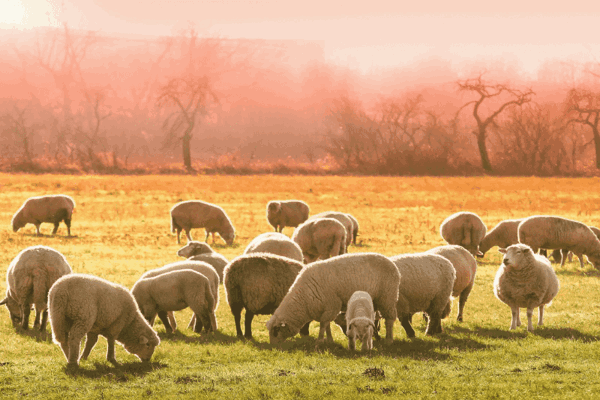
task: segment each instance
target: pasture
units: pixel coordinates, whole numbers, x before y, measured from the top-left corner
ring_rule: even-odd
[[[523,326],[509,332],[510,309],[494,297],[491,284],[502,257],[494,247],[478,264],[476,284],[466,304],[464,322],[456,323],[457,299],[450,317],[443,321],[444,334],[425,338],[422,318],[414,317],[417,338],[409,340],[396,320],[394,345],[388,346],[376,341],[370,354],[347,351],[347,340],[336,326],[332,326],[335,342],[314,350],[318,324],[312,322],[310,338],[293,337],[280,346],[271,346],[265,326],[268,316],[256,316],[253,326],[254,341],[237,340],[235,326],[222,285],[217,313],[219,332],[200,336],[185,328],[192,313],[188,310],[175,313],[180,330],[169,336],[158,319],[154,326],[162,339],[149,365],[144,365],[118,345],[116,357],[123,365],[117,369],[106,361],[106,341],[102,338],[78,371],[68,371],[60,347],[36,332],[19,333],[12,327],[6,307],[0,307],[0,398],[229,398],[233,399],[406,397],[411,398],[595,398],[600,390],[600,273],[589,264],[581,271],[576,257],[562,269],[553,263],[562,287],[552,306],[547,308],[544,327],[537,327],[537,309],[534,313],[535,332],[528,334]],[[265,218],[266,203],[274,199],[302,199],[311,206],[311,214],[329,210],[348,211],[360,221],[359,246],[350,246],[350,252],[377,252],[388,256],[421,251],[443,244],[438,225],[450,214],[464,209],[478,214],[490,229],[500,220],[539,214],[556,214],[600,227],[600,178],[493,178],[242,176],[124,176],[0,175],[0,289],[4,296],[6,267],[21,249],[38,244],[48,245],[63,253],[75,272],[93,274],[129,287],[147,270],[178,260],[176,238],[170,231],[169,208],[180,200],[199,199],[221,205],[232,219],[237,235],[232,248],[219,241],[213,248],[231,260],[242,253],[249,241],[260,233],[272,230]],[[31,224],[14,234],[9,224],[13,214],[29,196],[64,192],[77,202],[72,225],[73,238],[66,237],[66,229],[62,223],[56,236],[51,236],[52,225],[43,223],[40,238]],[[193,239],[204,240],[204,230],[192,230]],[[290,237],[292,228],[283,230]]]

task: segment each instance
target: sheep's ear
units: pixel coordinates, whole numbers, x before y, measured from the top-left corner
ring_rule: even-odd
[[[139,340],[139,343],[143,345],[144,344],[148,343],[149,339],[144,336],[141,336]]]
[[[528,247],[525,248],[523,248],[523,254],[526,254],[532,250]]]
[[[282,322],[280,326],[281,327],[285,327],[285,325],[286,327],[285,322]]]
[[[498,251],[503,254],[506,254],[507,250],[506,248],[499,248]]]
[[[8,299],[7,297],[5,298],[4,299],[0,301],[0,305],[4,305],[7,304]]]

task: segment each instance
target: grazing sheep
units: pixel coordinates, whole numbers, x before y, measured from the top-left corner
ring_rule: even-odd
[[[539,306],[538,325],[543,325],[544,306],[549,306],[559,290],[560,285],[557,277],[549,262],[545,257],[535,254],[529,246],[522,244],[517,244],[498,250],[504,254],[503,262],[497,272],[493,283],[494,293],[498,299],[511,307],[512,315],[510,330],[512,330],[521,325],[519,313],[519,307],[527,308],[528,331],[533,332],[532,317],[533,309]]]
[[[190,241],[183,247],[178,250],[177,255],[186,258],[191,261],[202,261],[211,265],[218,273],[220,282],[223,282],[223,271],[225,267],[229,262],[227,258],[213,250],[208,244],[195,241]]]
[[[298,244],[302,251],[305,263],[310,263],[320,258],[325,259],[346,253],[346,230],[342,224],[335,219],[329,218],[321,218],[307,221],[295,229],[292,240]]]
[[[115,365],[119,365],[115,357],[115,340],[122,344],[127,352],[134,354],[144,362],[148,362],[160,340],[158,336],[143,317],[133,297],[125,287],[90,275],[78,274],[69,274],[59,279],[49,290],[49,302],[50,320],[54,342],[60,346],[70,366],[77,366],[79,362],[79,351],[82,338],[87,334],[86,345],[81,357],[85,361],[98,339],[99,334],[106,337],[108,343],[107,360]]]
[[[444,257],[436,254],[418,253],[420,254],[407,254],[390,257],[398,269],[401,279],[399,285],[399,293],[397,305],[398,318],[406,333],[409,338],[415,337],[415,332],[411,324],[412,313],[423,312],[429,317],[426,331],[426,335],[434,335],[442,332],[441,320],[449,315],[451,308],[451,297],[456,276],[455,269],[450,261]]]
[[[426,254],[436,254],[447,258],[454,266],[456,278],[454,282],[452,293],[453,298],[459,297],[459,308],[457,317],[457,321],[463,322],[463,313],[465,304],[474,284],[477,267],[477,263],[474,257],[463,247],[456,245],[448,245],[446,246],[441,246],[428,250]]]
[[[206,232],[205,242],[207,242],[209,234],[212,234],[213,244],[215,243],[215,233],[218,233],[229,246],[232,246],[235,236],[235,230],[229,218],[223,209],[216,205],[197,200],[190,200],[181,202],[174,205],[170,211],[172,232],[177,234],[177,243],[180,244],[180,234],[183,229],[189,242],[193,240],[190,233],[191,229],[196,228],[205,228]]]
[[[141,279],[149,278],[158,276],[168,272],[189,269],[193,270],[205,276],[209,281],[214,300],[214,311],[218,307],[219,299],[219,285],[220,279],[216,270],[208,263],[200,261],[196,261],[187,259],[188,260],[171,263],[159,268],[148,271],[142,275]],[[176,331],[177,325],[174,315],[172,311],[167,311],[166,315],[169,321],[172,331]],[[188,325],[188,329],[194,327],[196,322],[196,315],[194,314]],[[153,319],[150,324],[153,325]],[[160,318],[162,320],[164,316]]]
[[[487,233],[479,245],[479,250],[484,254],[492,248],[492,247],[497,246],[500,248],[505,248],[511,245],[519,243],[518,238],[518,226],[523,219],[508,219],[500,222],[491,230]]]
[[[245,336],[248,340],[252,338],[251,325],[254,315],[261,315],[272,314],[279,305],[304,265],[292,259],[275,255],[263,253],[253,253],[236,257],[224,270],[224,285],[228,302],[235,320],[237,337]],[[242,334],[241,325],[241,312],[245,308],[245,334]],[[304,335],[308,335],[308,322],[300,332]]]
[[[205,254],[210,254],[215,252],[208,243],[205,243],[197,241],[188,241],[188,243],[177,251],[177,255],[185,258],[189,258],[196,255]]]
[[[568,260],[568,261],[572,263],[572,259],[573,253],[569,251],[566,249],[554,249],[551,255],[555,263],[561,263],[562,265],[562,261],[566,256]],[[589,226],[589,227],[600,240],[600,229],[597,229],[599,228],[593,226]],[[540,250],[540,254],[545,255],[547,255],[541,252],[543,251]]]
[[[296,227],[307,220],[309,216],[310,210],[309,206],[305,202],[298,200],[289,200],[287,201],[270,201],[267,205],[267,212],[266,216],[270,225],[273,226],[276,232],[282,232],[285,227]]]
[[[386,320],[386,342],[391,343],[393,339],[393,325],[397,315],[396,308],[400,278],[397,267],[386,257],[373,253],[355,253],[341,256],[308,265],[301,271],[288,293],[267,323],[271,343],[278,343],[296,334],[307,323],[314,320],[321,322],[317,343],[323,342],[325,330],[328,330],[328,338],[331,342],[330,324],[346,306],[352,294],[357,291],[365,291],[371,296],[374,306]]]
[[[355,343],[357,339],[361,339],[362,345],[361,350],[371,350],[373,346],[372,338],[375,328],[375,313],[372,300],[370,295],[363,291],[355,291],[349,299],[347,306],[347,310],[345,314],[348,340],[348,347],[351,351],[355,349]]]
[[[353,216],[350,214],[346,214],[346,215],[351,221],[353,225],[352,232],[352,242],[355,246],[357,243],[357,238],[358,234],[359,226],[358,220]]]
[[[269,233],[264,233],[254,238],[246,248],[243,254],[256,253],[268,253],[290,258],[298,261],[303,262],[303,254],[301,249],[296,242],[292,241],[285,235],[275,232],[267,232]]]
[[[519,242],[530,246],[535,253],[540,249],[564,249],[572,252],[579,258],[582,269],[583,267],[583,254],[587,255],[589,260],[596,269],[600,269],[600,240],[588,226],[580,222],[556,216],[533,216],[523,220],[519,225],[518,230]],[[564,257],[561,261],[561,267],[565,264]]]
[[[345,249],[344,253],[347,253],[347,248],[353,240],[354,224],[351,218],[346,214],[341,212],[331,211],[326,211],[328,212],[323,212],[310,217],[308,221],[311,221],[319,219],[328,218],[334,219],[340,222],[344,227],[346,231]]]
[[[480,256],[484,255],[479,250],[480,243],[486,234],[487,228],[479,216],[471,212],[458,212],[447,217],[442,223],[440,227],[440,233],[443,239],[449,244],[459,245],[465,248],[475,256]]]
[[[134,285],[131,292],[136,301],[143,316],[150,322],[158,315],[168,332],[174,332],[165,313],[169,311],[178,311],[190,306],[196,317],[194,329],[195,333],[201,333],[203,326],[206,331],[217,331],[217,325],[215,313],[215,302],[210,283],[207,277],[191,269],[184,269],[164,273],[153,277],[140,279]]]
[[[35,225],[36,229],[36,234],[40,236],[40,225],[45,222],[54,223],[53,236],[57,232],[60,222],[63,221],[67,227],[68,236],[72,236],[70,231],[72,215],[75,205],[74,201],[70,196],[62,195],[50,195],[28,198],[14,215],[12,219],[12,227],[14,232],[16,232],[28,223]]]
[[[6,298],[0,301],[0,305],[6,304],[14,327],[21,326],[23,330],[28,330],[29,317],[32,303],[35,305],[36,313],[34,328],[39,327],[40,331],[45,332],[48,316],[48,307],[47,303],[48,293],[52,285],[62,276],[71,273],[72,269],[63,255],[59,252],[49,247],[43,246],[32,246],[21,251],[11,262],[7,271],[7,287]]]

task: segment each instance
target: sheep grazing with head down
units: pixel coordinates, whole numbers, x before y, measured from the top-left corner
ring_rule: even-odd
[[[301,249],[296,242],[293,241],[285,235],[277,232],[269,232],[261,234],[252,240],[245,250],[243,254],[258,253],[267,253],[290,258],[303,263],[303,254]]]
[[[180,234],[183,229],[189,242],[193,240],[190,233],[191,229],[196,228],[205,228],[206,232],[205,243],[208,239],[209,234],[212,234],[213,244],[215,243],[215,233],[218,233],[229,246],[232,246],[235,236],[235,230],[229,218],[223,209],[216,205],[197,200],[190,200],[181,202],[174,205],[170,211],[172,232],[177,234],[177,243],[180,244]]]
[[[480,243],[486,234],[487,228],[479,216],[471,212],[458,212],[447,217],[442,223],[440,227],[440,233],[443,239],[449,244],[459,245],[465,248],[475,256],[482,256],[479,247]]]
[[[346,231],[345,250],[346,254],[348,246],[352,243],[354,232],[354,224],[353,219],[348,216],[350,215],[341,212],[333,211],[327,211],[311,216],[308,221],[327,218],[334,219],[341,223],[344,227]]]
[[[495,296],[511,308],[512,316],[510,329],[512,330],[521,325],[519,313],[519,308],[527,308],[528,331],[532,332],[534,330],[532,322],[533,309],[539,307],[538,320],[538,325],[543,325],[544,307],[549,306],[559,290],[559,281],[547,258],[534,253],[529,246],[522,244],[517,244],[498,250],[504,254],[503,262],[497,272],[493,284]]]
[[[273,226],[276,232],[282,232],[285,227],[296,227],[307,220],[309,216],[310,210],[309,206],[305,202],[298,200],[289,200],[285,201],[270,201],[267,205],[267,220],[271,226]]]
[[[335,219],[329,218],[322,218],[307,221],[296,228],[291,239],[298,244],[302,251],[305,263],[310,263],[315,261],[319,258],[326,259],[346,253],[346,230],[342,224]]]
[[[372,300],[370,295],[363,291],[358,291],[353,293],[347,305],[347,310],[345,314],[348,340],[348,347],[351,351],[355,349],[355,343],[357,339],[361,340],[362,344],[361,350],[371,350],[373,347],[373,336],[375,328],[375,313]]]
[[[36,310],[36,315],[33,328],[39,327],[40,331],[45,332],[48,316],[48,307],[47,303],[48,293],[51,287],[61,276],[69,274],[73,271],[65,258],[61,253],[49,247],[43,246],[32,246],[21,251],[10,264],[7,271],[7,287],[6,298],[1,301],[0,305],[6,304],[14,327],[20,326],[27,331],[32,303]]]
[[[207,243],[203,243],[196,241],[191,241],[177,251],[177,256],[184,257],[191,261],[201,261],[210,264],[216,271],[219,277],[220,282],[223,282],[223,271],[225,267],[229,262],[227,258],[213,250]]]
[[[105,336],[108,343],[107,360],[115,365],[119,365],[115,357],[115,341],[121,343],[128,352],[134,354],[144,362],[148,362],[160,341],[159,337],[144,318],[130,292],[124,287],[90,275],[78,274],[70,274],[60,278],[49,290],[49,312],[54,342],[60,346],[70,366],[77,366],[79,362],[79,351],[82,338],[87,335],[86,343],[81,358],[86,360],[97,341],[99,335]]]
[[[519,243],[518,238],[518,226],[523,219],[508,219],[500,222],[491,230],[487,233],[479,245],[479,250],[484,254],[492,248],[492,247],[497,246],[500,248],[505,248],[511,245]]]
[[[36,234],[40,236],[40,225],[45,222],[54,224],[53,235],[57,232],[60,222],[63,221],[67,227],[68,236],[72,236],[70,231],[72,215],[75,205],[74,201],[70,196],[62,195],[50,195],[28,198],[14,215],[12,219],[12,227],[14,232],[16,232],[28,223],[35,225],[36,229]]]

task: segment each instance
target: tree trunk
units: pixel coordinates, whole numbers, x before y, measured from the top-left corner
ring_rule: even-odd
[[[595,148],[596,156],[596,165],[597,169],[600,169],[600,134],[597,126],[592,126],[594,139]]]
[[[477,135],[477,141],[481,159],[482,164],[482,168],[483,168],[485,172],[489,173],[493,172],[491,164],[489,158],[486,146],[486,134],[485,130],[479,130],[479,132]]]
[[[184,165],[187,171],[193,171],[191,160],[191,153],[190,148],[191,136],[186,133],[183,137],[182,139],[182,143],[183,157]]]

